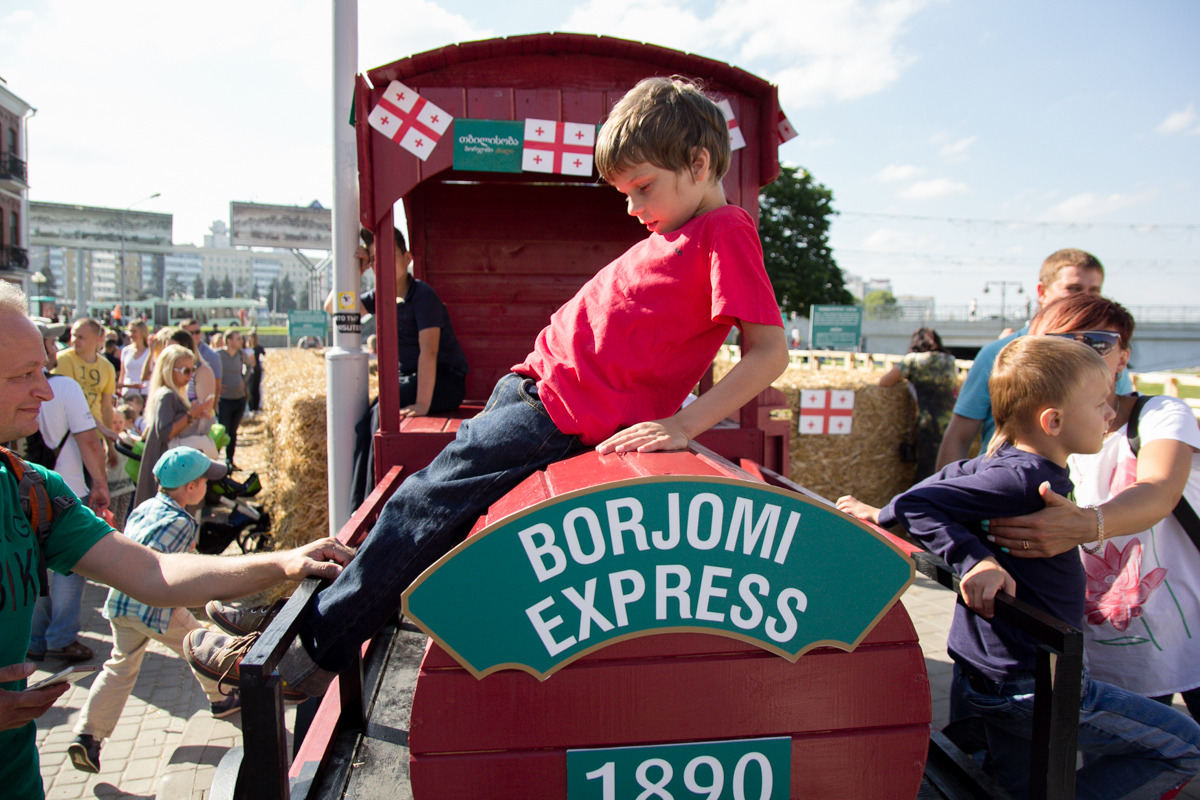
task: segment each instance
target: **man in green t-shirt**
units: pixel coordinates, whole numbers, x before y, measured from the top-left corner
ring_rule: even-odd
[[[251,594],[284,580],[297,580],[310,576],[333,579],[354,554],[335,540],[324,539],[294,550],[228,558],[183,553],[161,554],[116,533],[79,503],[56,514],[45,548],[47,567],[63,575],[73,571],[117,589],[149,605],[164,607],[198,607],[213,599],[226,600]],[[23,661],[29,644],[34,604],[41,589],[38,571],[38,542],[20,505],[16,481],[5,465],[0,465],[0,606],[0,759],[0,781],[5,799],[34,800],[44,797],[36,751],[34,720],[44,714],[66,690],[66,684],[25,692],[26,679],[37,667]],[[46,357],[40,332],[26,315],[26,297],[9,282],[0,281],[0,402],[0,443],[28,436],[37,429],[37,409],[52,396],[43,369]],[[50,497],[75,496],[55,472],[32,466],[43,476]]]

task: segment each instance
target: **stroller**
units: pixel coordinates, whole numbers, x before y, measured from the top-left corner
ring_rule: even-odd
[[[200,511],[200,526],[196,552],[212,555],[221,555],[235,539],[243,554],[270,549],[270,516],[261,506],[247,501],[261,492],[261,483],[255,471],[244,481],[237,481],[228,475],[217,481],[209,481],[204,502]],[[127,473],[136,484],[144,443],[138,440],[130,444],[118,439],[116,449],[128,459],[126,466]],[[222,426],[214,425],[210,433],[220,447],[220,436],[228,438]]]

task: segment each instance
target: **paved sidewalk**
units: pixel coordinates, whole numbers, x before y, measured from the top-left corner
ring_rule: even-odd
[[[72,687],[52,710],[38,721],[38,743],[43,781],[48,800],[72,800],[76,798],[160,798],[172,800],[206,800],[217,764],[229,748],[241,745],[240,713],[221,721],[211,717],[207,700],[185,662],[161,644],[150,643],[139,677],[116,729],[101,751],[101,771],[94,775],[75,770],[65,753],[75,736],[73,728],[94,677],[90,677]],[[79,640],[95,651],[94,664],[102,664],[112,648],[111,629],[99,611],[107,595],[104,587],[88,582],[84,595],[83,630]],[[36,680],[63,666],[59,661],[47,660],[30,680]],[[285,713],[290,728],[295,713],[290,705]]]
[[[178,800],[206,800],[216,766],[228,748],[241,745],[240,714],[225,720],[212,720],[206,699],[185,663],[160,644],[152,643],[121,723],[101,752],[102,771],[96,776],[74,770],[66,756],[66,746],[75,738],[72,729],[93,678],[73,687],[55,707],[39,721],[38,741],[42,774],[49,800],[72,800],[76,798],[119,798]],[[921,640],[931,684],[934,728],[941,728],[947,720],[951,663],[944,647],[954,605],[954,594],[919,575],[903,599]],[[111,631],[99,611],[106,590],[89,582],[84,594],[84,631],[80,639],[97,653],[93,663],[102,664],[111,647]],[[1200,800],[1200,782],[1193,782],[1179,796],[1180,800]],[[286,707],[288,729],[293,725],[294,707]],[[59,663],[46,661],[41,666],[56,669]],[[42,669],[31,681],[49,674]]]

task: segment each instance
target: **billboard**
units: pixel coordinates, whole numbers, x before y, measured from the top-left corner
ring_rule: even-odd
[[[332,210],[323,208],[316,202],[307,207],[271,205],[233,201],[230,205],[230,225],[232,244],[236,246],[250,246],[330,251],[332,247]]]
[[[93,243],[106,242],[119,245],[123,237],[127,246],[138,244],[171,246],[173,215],[146,211],[127,210],[43,202],[31,202],[29,214],[30,244],[46,244],[48,239],[58,244],[61,240],[80,240]]]

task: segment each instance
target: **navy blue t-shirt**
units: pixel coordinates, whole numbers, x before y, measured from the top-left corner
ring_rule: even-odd
[[[994,456],[955,462],[892,500],[879,514],[880,526],[902,525],[931,551],[944,559],[961,577],[985,557],[994,556],[1017,583],[1017,597],[1073,626],[1083,626],[1086,578],[1076,549],[1048,558],[1015,558],[987,540],[980,522],[991,518],[1017,516],[1037,511],[1045,506],[1037,488],[1047,480],[1054,491],[1067,498],[1074,492],[1068,470],[1041,456],[1005,444]],[[1032,672],[1036,662],[1037,645],[1033,640],[998,618],[989,620],[968,611],[960,595],[949,634],[948,651],[954,660],[965,663],[993,680],[1001,681]]]
[[[455,335],[448,311],[432,287],[428,284],[410,276],[408,289],[404,298],[397,303],[397,331],[400,373],[405,374],[416,373],[420,351],[419,342],[419,331],[435,327],[440,329],[438,360],[439,367],[447,368],[464,377],[469,369],[468,363]],[[375,290],[362,293],[361,302],[367,313],[375,314]]]

